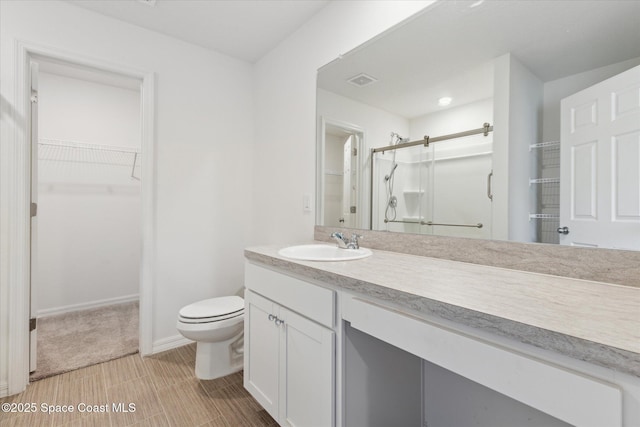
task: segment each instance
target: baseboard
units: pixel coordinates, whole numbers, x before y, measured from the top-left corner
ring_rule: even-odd
[[[8,396],[8,383],[6,382],[1,382],[0,385],[0,398],[2,398]]]
[[[169,350],[189,344],[194,342],[186,338],[181,335],[175,335],[170,337],[169,337],[158,340],[153,343],[152,354],[154,354]]]
[[[124,296],[111,298],[70,305],[40,310],[37,313],[37,317],[40,318],[72,312],[112,305],[138,301],[139,299],[139,294],[135,294]]]

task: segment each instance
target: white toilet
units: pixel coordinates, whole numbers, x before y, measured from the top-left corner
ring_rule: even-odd
[[[243,336],[244,314],[244,299],[238,296],[228,296],[204,300],[183,307],[179,312],[177,327],[178,331],[185,337],[197,342],[195,372],[197,378],[205,380],[213,379],[228,375],[241,370],[243,366]]]

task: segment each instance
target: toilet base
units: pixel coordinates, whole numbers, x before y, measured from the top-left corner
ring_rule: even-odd
[[[211,380],[235,373],[243,369],[243,333],[228,340],[210,343],[201,341],[197,342],[196,351],[195,374],[198,379],[205,380]]]

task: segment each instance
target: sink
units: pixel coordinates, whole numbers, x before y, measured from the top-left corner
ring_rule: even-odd
[[[340,248],[334,245],[318,244],[309,244],[305,245],[292,246],[281,249],[278,253],[281,256],[291,259],[313,261],[342,261],[355,260],[365,258],[372,254],[371,250],[365,248],[353,249],[346,249]]]

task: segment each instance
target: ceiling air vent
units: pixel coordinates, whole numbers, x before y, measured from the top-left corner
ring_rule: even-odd
[[[354,85],[359,87],[363,87],[376,82],[378,80],[377,79],[364,73],[361,73],[355,76],[354,76],[347,80],[350,83]]]

